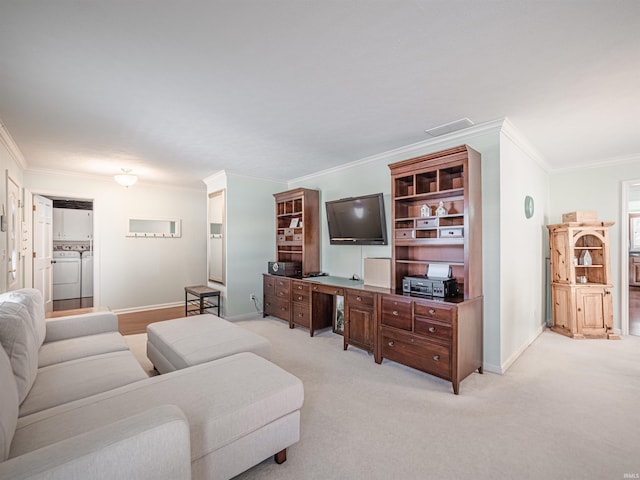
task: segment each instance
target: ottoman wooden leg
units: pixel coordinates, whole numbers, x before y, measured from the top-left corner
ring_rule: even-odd
[[[277,464],[281,464],[285,462],[286,460],[287,452],[286,448],[274,454],[274,459]]]

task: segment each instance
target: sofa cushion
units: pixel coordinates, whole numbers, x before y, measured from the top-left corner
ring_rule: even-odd
[[[18,303],[25,306],[29,314],[30,323],[38,346],[43,344],[46,334],[46,328],[44,306],[43,298],[41,292],[36,289],[26,288],[5,293],[0,297],[0,301],[7,300],[14,303]]]
[[[246,352],[188,368],[157,376],[75,402],[69,403],[19,419],[10,454],[13,457],[119,420],[127,415],[134,415],[152,407],[164,404],[174,404],[183,411],[190,424],[192,462],[302,408],[304,397],[303,385],[299,379],[272,363],[254,354]]]
[[[38,358],[38,367],[42,367],[77,359],[111,352],[128,350],[128,346],[123,336],[117,332],[110,332],[101,334],[62,340],[43,344],[40,348]]]
[[[114,313],[110,311],[96,311],[83,314],[51,318],[46,320],[46,332],[45,343],[98,334],[118,331],[118,316]]]
[[[119,351],[93,356],[47,366],[39,369],[37,377],[29,394],[19,408],[19,416],[24,416],[62,404],[114,389],[127,384],[149,378],[131,351]]]
[[[18,399],[18,393],[14,375],[11,366],[9,359],[3,348],[0,348],[0,462],[7,459],[17,423],[19,402]]]
[[[37,375],[38,357],[38,348],[37,339],[34,333],[28,309],[24,304],[11,302],[6,299],[0,303],[0,342],[9,358],[17,386],[20,404],[24,400],[31,388]]]

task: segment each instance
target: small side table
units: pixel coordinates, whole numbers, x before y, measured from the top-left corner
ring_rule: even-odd
[[[220,291],[206,286],[198,285],[200,286],[195,286],[185,287],[185,316],[196,314],[201,314],[205,313],[207,309],[216,308],[218,318],[220,315]],[[211,301],[214,297],[217,299],[215,303],[211,303]],[[190,295],[197,298],[189,298]],[[195,308],[188,308],[191,306],[195,306]]]

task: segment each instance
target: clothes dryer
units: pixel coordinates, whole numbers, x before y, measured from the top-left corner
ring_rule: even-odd
[[[53,258],[52,272],[53,282],[53,294],[52,296],[53,300],[58,300],[80,298],[81,278],[81,261],[80,252],[74,251],[53,251]]]

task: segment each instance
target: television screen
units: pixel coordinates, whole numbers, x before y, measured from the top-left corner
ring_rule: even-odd
[[[369,195],[325,202],[330,242],[332,244],[370,245],[387,245],[387,233],[384,208],[383,193]]]

